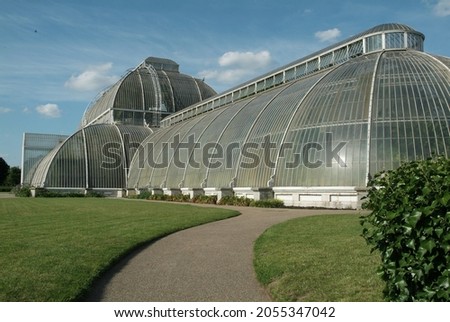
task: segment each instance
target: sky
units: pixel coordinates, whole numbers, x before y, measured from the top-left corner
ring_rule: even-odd
[[[366,1],[344,0],[316,0],[312,1],[294,0],[129,0],[0,0],[0,156],[11,166],[20,166],[23,133],[72,134],[77,130],[86,107],[102,92],[149,56],[169,58],[177,62],[182,73],[203,79],[219,93],[248,80],[380,24],[392,22],[406,24],[425,34],[425,52],[450,57],[450,0],[388,0]]]

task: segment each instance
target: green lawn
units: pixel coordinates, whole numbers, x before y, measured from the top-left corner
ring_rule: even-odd
[[[64,301],[77,300],[88,289],[93,280],[120,257],[139,245],[156,239],[176,231],[208,222],[235,216],[237,212],[215,208],[203,208],[186,205],[144,202],[132,200],[117,200],[90,198],[54,198],[50,199],[38,198],[0,199],[0,301]]]
[[[273,299],[277,301],[353,301],[357,302],[374,301],[383,301],[382,295],[383,283],[376,273],[380,260],[379,255],[370,253],[370,248],[361,236],[361,228],[358,215],[334,215],[301,218],[282,223],[268,229],[256,242],[254,263],[258,278],[262,284],[266,286]]]

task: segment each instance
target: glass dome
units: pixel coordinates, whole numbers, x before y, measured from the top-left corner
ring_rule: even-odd
[[[178,64],[171,60],[163,58],[149,57],[134,69],[129,72],[116,83],[94,100],[86,110],[82,120],[82,126],[104,123],[111,123],[134,125],[146,125],[152,127],[158,127],[161,119],[170,114],[181,110],[195,103],[213,96],[217,93],[202,80],[180,73]]]

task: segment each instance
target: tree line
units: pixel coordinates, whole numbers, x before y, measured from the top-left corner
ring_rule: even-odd
[[[0,186],[7,186],[12,187],[17,185],[20,184],[21,176],[21,170],[18,166],[10,167],[4,159],[0,157]]]

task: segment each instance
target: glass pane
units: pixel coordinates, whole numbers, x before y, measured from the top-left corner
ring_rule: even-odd
[[[385,34],[385,47],[386,49],[399,48],[405,48],[404,39],[404,33],[396,32],[398,33],[389,33]]]

